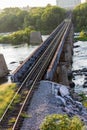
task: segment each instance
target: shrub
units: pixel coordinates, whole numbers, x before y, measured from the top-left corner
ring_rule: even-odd
[[[83,101],[84,108],[85,106],[87,109],[87,101]]]
[[[53,114],[54,115],[49,115],[45,118],[40,127],[40,130],[82,130],[83,124],[79,118],[75,116],[71,118],[70,119],[67,115]]]
[[[23,30],[17,31],[10,34],[6,36],[2,35],[4,36],[0,36],[0,43],[10,43],[14,44],[23,43],[29,43],[30,39],[30,34],[32,31],[36,31],[31,27],[28,27]]]
[[[81,96],[81,101],[83,105],[83,106],[87,108],[87,98],[86,94],[82,92],[82,93],[79,94],[80,98]]]
[[[79,36],[82,37],[86,37],[86,34],[83,30],[81,31]]]

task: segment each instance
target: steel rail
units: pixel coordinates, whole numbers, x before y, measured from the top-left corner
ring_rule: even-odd
[[[48,61],[50,61],[52,58],[51,58],[51,54],[53,56],[54,54],[53,50],[52,51],[51,50],[49,56],[47,57],[47,60],[45,60],[45,62],[43,63],[44,65],[42,65],[40,71],[39,71],[38,66],[40,65],[42,59],[43,60],[44,58],[47,55],[47,52],[54,46],[54,48],[53,48],[55,52],[55,49],[56,49],[58,43],[57,42],[58,42],[58,39],[57,42],[56,42],[56,40],[59,34],[61,35],[59,36],[59,41],[61,38],[64,32],[62,31],[62,29],[64,29],[64,27],[62,27],[61,31],[59,31],[60,33],[57,34],[48,47],[48,48],[46,48],[45,52],[41,56],[39,59],[36,65],[34,66],[34,68],[30,71],[29,75],[27,75],[26,79],[24,80],[24,82],[22,83],[21,87],[18,90],[17,92],[19,92],[21,89],[24,86],[27,80],[29,80],[29,77],[32,75],[32,76],[37,66],[38,72],[36,74],[33,80],[34,81],[31,87],[30,90],[28,94],[30,93],[30,91],[32,91],[34,88],[32,88],[36,83],[38,78],[41,78],[41,76],[40,75],[42,74],[42,70],[44,70],[46,67],[47,66],[47,63],[49,64]],[[23,103],[24,105],[22,105],[21,109],[23,110],[25,104]],[[16,121],[12,130],[16,130],[14,129],[16,125],[15,124],[16,124]],[[19,112],[19,115],[17,119],[19,119],[20,116],[20,112]],[[56,42],[55,47],[53,43]],[[62,34],[60,34],[61,32],[62,31]],[[13,100],[10,105],[12,104]],[[16,96],[18,93],[16,93]],[[27,99],[25,99],[25,102]],[[37,74],[39,74],[37,75]],[[26,97],[26,98],[28,98]],[[65,26],[65,25],[64,25]],[[47,62],[47,63],[46,62]],[[45,68],[44,68],[45,67]],[[14,99],[13,99],[14,100]],[[6,113],[5,113],[6,114]],[[2,118],[3,119],[3,118]]]
[[[50,53],[46,61],[45,61],[38,74],[31,87],[29,92],[28,93],[24,102],[20,110],[19,114],[15,123],[12,129],[13,130],[15,130],[17,123],[22,112],[25,105],[27,101],[28,99],[29,101],[29,96],[30,96],[34,89],[34,87],[36,83],[41,76],[42,73],[45,68],[46,70],[47,62],[49,64],[48,60],[49,62],[50,60],[50,58],[52,54],[52,52],[50,52]],[[54,49],[55,51],[55,47],[56,47],[55,45]],[[67,26],[67,28],[68,28],[68,27]],[[66,31],[65,30],[65,32],[66,32]],[[52,49],[52,51],[53,51],[53,50]]]
[[[30,72],[26,77],[22,84],[20,85],[22,86],[26,83],[27,79],[30,80],[28,78],[30,77],[31,79],[30,75],[31,77],[31,74],[33,74],[40,64],[41,63],[41,59],[44,58],[46,52],[50,50],[51,48],[51,47],[55,41],[57,38],[58,40],[58,37],[60,34],[62,30],[63,28],[64,30],[64,26],[62,26],[62,27],[59,31],[57,35],[55,37],[50,44],[46,49],[39,59]]]
[[[61,40],[61,42],[57,49],[57,50],[54,55],[54,57],[51,62],[46,73],[45,78],[47,80],[52,80],[53,78],[52,72],[54,74],[57,66],[59,62],[60,57],[64,44],[66,36],[70,29],[71,23],[71,21],[68,29],[66,35],[63,35],[62,39],[64,40]]]
[[[21,90],[23,86],[26,82],[30,75],[35,71],[37,65],[38,68],[38,62],[40,62],[41,58],[44,57],[44,56],[46,52],[46,50],[47,52],[50,47],[52,43],[53,45],[53,43],[60,33],[61,33],[62,29],[61,28],[58,33],[58,35],[57,33],[55,37],[46,49],[44,53],[43,53],[39,59],[39,60],[32,69],[23,82],[17,91],[9,104],[4,113],[0,119],[0,124],[1,122],[9,109],[14,100],[17,95]],[[63,24],[62,28],[63,28],[64,24]]]
[[[45,46],[41,52],[42,53],[44,53],[45,48],[50,44],[47,44],[47,42],[50,42],[53,40],[54,37],[58,32],[63,25],[64,25],[65,21],[63,19],[63,21],[60,25],[59,24],[55,30],[54,28],[54,30],[46,40],[33,52],[33,54],[30,54],[32,55],[28,57],[27,60],[23,61],[25,62],[13,72],[13,76],[14,75],[22,68],[20,67],[24,67],[23,66],[27,61],[28,63],[28,59],[29,61],[30,59],[33,55],[35,55],[36,51],[40,50],[42,46]],[[33,67],[39,58],[41,54],[40,53],[35,61],[33,65],[32,63],[32,67]],[[30,68],[26,71],[29,73],[30,69]],[[25,72],[25,75],[23,79],[25,78],[26,74]],[[12,77],[11,76],[11,78],[12,78]],[[14,81],[14,80],[13,79],[13,81]],[[51,41],[50,41],[50,40],[51,40]]]

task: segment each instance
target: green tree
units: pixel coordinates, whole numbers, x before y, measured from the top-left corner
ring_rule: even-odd
[[[17,24],[17,28],[18,30],[23,29],[23,25],[25,17],[29,16],[28,15],[28,12],[26,11],[20,10],[22,11],[19,11],[18,15],[17,13],[17,18],[16,22]]]
[[[83,3],[85,4],[82,4],[76,7],[73,11],[73,21],[75,28],[76,31],[81,31],[82,30],[86,31],[87,29],[87,18],[86,20],[87,16],[87,3]]]
[[[31,8],[29,12],[29,15],[25,17],[24,22],[24,27],[32,26],[33,27],[37,30],[40,30],[41,26],[41,16],[44,10],[44,8],[38,7],[37,8],[35,7],[33,8]]]
[[[22,11],[21,9],[17,8],[8,8],[4,9],[2,13],[0,15],[0,32],[6,32],[15,31],[23,28],[24,18],[28,13],[27,11]]]
[[[56,6],[52,6],[49,4],[48,3],[47,7],[36,7],[32,8],[27,11],[22,10],[18,8],[7,8],[3,10],[4,11],[0,13],[0,32],[11,32],[24,29],[24,28],[28,27],[32,27],[36,30],[38,31],[38,30],[42,32],[43,34],[43,32],[48,33],[52,32],[55,27],[59,25],[64,18],[65,16],[65,12],[67,12],[63,9]]]
[[[63,9],[56,6],[47,6],[44,11],[41,17],[42,23],[42,28],[40,29],[47,31],[47,33],[49,33],[53,31],[53,29],[57,27],[61,22],[64,18],[65,16],[66,11]]]

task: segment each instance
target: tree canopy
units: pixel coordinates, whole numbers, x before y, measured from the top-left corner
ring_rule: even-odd
[[[17,8],[6,8],[3,10],[4,11],[0,13],[0,32],[8,32],[15,31],[21,29],[22,29],[22,25],[24,21],[24,17],[29,14],[28,13],[27,11],[22,11],[21,9]]]
[[[87,3],[83,3],[85,4],[82,4],[76,7],[73,11],[73,20],[74,26],[76,31],[81,31],[82,30],[86,31],[87,29]]]
[[[42,28],[41,29],[46,31],[49,32],[47,31],[51,32],[55,27],[56,29],[57,25],[59,25],[64,18],[65,16],[65,10],[60,8],[56,6],[47,6],[44,10],[44,11],[41,17],[42,24]]]
[[[37,7],[31,8],[28,10],[27,11],[19,9],[20,8],[5,8],[0,14],[0,32],[11,32],[21,30],[26,28],[31,27],[36,30],[38,31],[38,30],[42,32],[49,33],[59,24],[63,20],[65,16],[65,12],[66,12],[65,10],[56,6],[47,5],[46,7]]]

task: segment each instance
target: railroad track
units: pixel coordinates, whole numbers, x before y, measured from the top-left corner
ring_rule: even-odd
[[[65,21],[64,23],[57,33],[54,38],[50,43],[45,50],[40,56],[37,61],[31,69],[28,73],[26,77],[23,81],[22,83],[18,89],[12,100],[6,109],[3,115],[0,120],[0,129],[3,130],[9,130],[7,129],[14,130],[18,130],[20,129],[21,121],[23,120],[23,116],[22,116],[25,112],[30,102],[30,98],[31,99],[34,92],[35,91],[37,82],[38,82],[42,79],[45,74],[47,69],[49,66],[58,47],[58,45],[59,47],[62,39],[63,41],[62,37],[67,33],[71,23],[70,20]],[[20,101],[16,103],[14,103],[15,101],[15,99],[17,95],[20,95]]]
[[[12,82],[16,82],[20,83],[23,82],[23,81],[26,77],[29,72],[30,72],[32,68],[36,63],[40,57],[44,52],[54,38],[60,29],[64,24],[65,22],[64,21],[59,25],[58,26],[50,35],[36,50],[23,62],[23,64],[18,67],[11,75]]]

